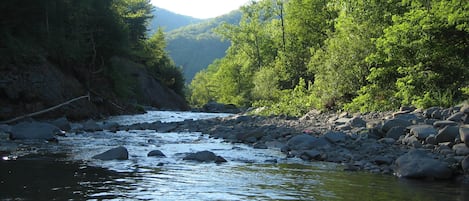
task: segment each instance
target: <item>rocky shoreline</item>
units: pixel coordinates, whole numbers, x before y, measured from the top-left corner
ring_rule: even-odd
[[[76,132],[90,132],[104,130],[115,132],[126,130],[154,130],[161,133],[170,132],[200,132],[208,134],[214,138],[219,138],[232,143],[243,143],[251,145],[257,149],[277,149],[285,153],[285,157],[296,157],[308,161],[324,161],[342,164],[346,171],[364,171],[383,174],[393,174],[400,177],[431,180],[452,179],[468,182],[469,166],[469,106],[460,107],[444,108],[435,107],[424,110],[417,110],[413,108],[402,108],[397,112],[357,114],[341,113],[323,113],[314,110],[300,118],[280,117],[263,117],[238,114],[229,117],[201,120],[187,120],[182,122],[166,123],[158,122],[127,125],[120,125],[113,123],[107,123],[99,124],[92,120],[80,123],[71,128],[67,119],[63,118],[48,122],[29,122],[12,125],[0,125],[0,133],[8,133],[11,139],[23,139],[32,138],[55,142],[53,134],[59,134],[63,131]],[[34,136],[24,134],[32,131],[27,129],[34,129]]]

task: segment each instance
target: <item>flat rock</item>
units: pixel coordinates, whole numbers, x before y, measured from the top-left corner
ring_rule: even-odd
[[[10,134],[10,138],[12,139],[16,139],[20,140],[25,139],[36,139],[51,140],[55,139],[55,134],[59,133],[60,129],[52,124],[39,122],[23,122],[15,125],[11,127]]]
[[[421,179],[448,179],[452,177],[452,172],[447,163],[435,159],[428,156],[425,152],[418,150],[412,150],[407,153],[399,157],[396,161],[396,172],[399,177]]]
[[[166,157],[166,155],[162,152],[159,150],[152,150],[154,151],[150,151],[147,155],[149,157]]]
[[[127,160],[128,158],[128,151],[125,147],[119,146],[119,147],[108,150],[100,154],[96,155],[92,157],[93,159],[104,160]]]
[[[441,121],[435,121],[433,124],[434,127],[437,128],[443,128],[447,126],[454,126],[458,125],[458,123],[453,121],[443,120]]]
[[[223,157],[215,155],[213,152],[207,151],[199,151],[201,152],[191,153],[189,154],[184,157],[183,160],[187,160],[201,162],[213,162],[218,163],[227,162]]]

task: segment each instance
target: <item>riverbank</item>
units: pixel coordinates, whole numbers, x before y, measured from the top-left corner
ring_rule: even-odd
[[[323,113],[316,111],[312,111],[300,118],[251,116],[238,114],[227,117],[164,123],[160,121],[149,123],[122,124],[102,122],[89,121],[78,123],[70,123],[67,119],[63,118],[47,122],[34,122],[12,125],[0,125],[0,131],[11,133],[10,137],[20,140],[30,138],[42,139],[54,143],[54,135],[62,133],[59,129],[69,133],[94,132],[105,130],[112,132],[138,130],[152,130],[158,133],[199,132],[208,134],[213,138],[222,139],[227,142],[248,144],[256,149],[273,149],[282,151],[286,158],[300,158],[305,161],[323,161],[341,164],[345,171],[365,171],[382,174],[393,174],[400,177],[423,179],[455,179],[460,181],[464,180],[464,172],[468,172],[467,167],[469,151],[467,144],[467,131],[463,125],[468,123],[468,107],[454,107],[452,108],[432,108],[425,110],[415,110],[411,108],[403,108],[397,112],[358,114],[349,114]],[[8,155],[8,146],[2,146],[2,155]],[[19,132],[28,133],[28,129],[34,129],[34,136]],[[6,138],[5,134],[2,140]]]

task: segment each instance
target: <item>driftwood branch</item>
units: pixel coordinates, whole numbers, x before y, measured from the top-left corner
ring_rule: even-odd
[[[0,124],[4,124],[16,122],[17,121],[28,117],[32,117],[38,115],[51,111],[55,110],[65,105],[67,105],[73,102],[86,98],[90,101],[90,97],[89,92],[87,95],[81,96],[70,100],[60,104],[43,110],[36,112],[28,114],[21,116],[8,120],[0,122]]]

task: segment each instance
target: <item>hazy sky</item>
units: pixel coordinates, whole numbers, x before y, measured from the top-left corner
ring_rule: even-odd
[[[237,9],[251,0],[151,0],[152,4],[158,7],[180,14],[194,17],[203,19],[216,17],[230,12]]]

